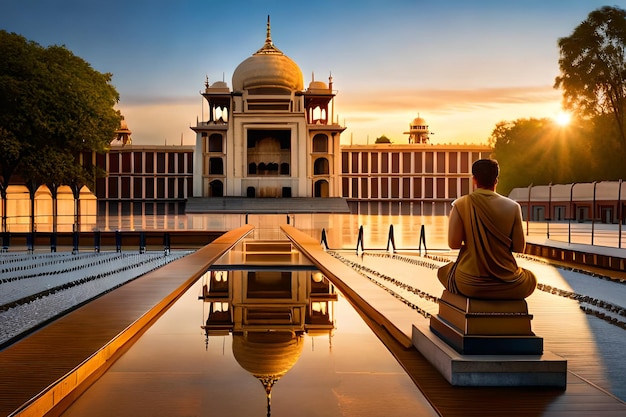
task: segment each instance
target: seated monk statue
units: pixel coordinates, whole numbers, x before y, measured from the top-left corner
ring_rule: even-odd
[[[474,191],[457,199],[453,204],[449,219],[448,244],[453,249],[460,249],[457,260],[441,267],[437,273],[439,279],[449,292],[472,298],[491,299],[524,299],[533,292],[537,284],[536,276],[530,271],[518,266],[512,252],[523,252],[526,245],[522,223],[521,209],[518,203],[495,192],[500,167],[495,159],[481,159],[473,163],[472,170]]]

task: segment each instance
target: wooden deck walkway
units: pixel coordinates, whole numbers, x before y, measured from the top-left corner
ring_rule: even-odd
[[[103,373],[132,343],[155,320],[199,278],[204,274],[209,266],[253,230],[253,226],[243,226],[219,237],[207,246],[104,295],[64,316],[16,343],[0,351],[0,416],[42,416],[54,409],[53,416],[65,403],[72,402],[89,383]]]
[[[426,320],[417,313],[412,314],[403,303],[379,287],[360,277],[355,271],[322,250],[319,243],[304,233],[290,226],[280,226],[290,239],[337,287],[358,309],[365,320],[398,360],[438,412],[444,417],[501,416],[542,416],[551,417],[626,416],[626,403],[568,371],[566,390],[541,387],[452,387],[425,358],[410,343],[412,325],[418,320]]]

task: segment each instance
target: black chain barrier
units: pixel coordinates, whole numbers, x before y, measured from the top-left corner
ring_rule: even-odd
[[[425,318],[430,318],[431,314],[393,290],[367,274],[370,274],[389,282],[394,285],[419,296],[421,298],[438,304],[439,298],[418,289],[389,276],[382,274],[379,272],[370,268],[349,260],[335,252],[329,252],[332,256],[341,261],[345,264],[350,266],[358,273],[371,281],[401,301],[406,305],[417,312]]]
[[[370,274],[389,282],[402,289],[413,293],[431,302],[438,303],[439,299],[434,296],[377,271],[345,258],[335,252],[328,252],[333,256],[351,267],[364,276],[384,289],[427,318],[429,318],[430,314],[387,287],[366,274]],[[626,317],[626,308],[606,301],[570,291],[560,289],[546,284],[538,283],[536,288],[541,291],[599,308],[619,316]],[[626,280],[618,279],[573,267],[555,265],[527,255],[517,254],[516,256],[532,262],[541,263],[557,268],[587,275],[594,278],[612,281],[621,284],[625,284]],[[414,265],[431,269],[439,269],[440,265],[414,257],[385,253],[364,253],[360,256],[383,257],[400,260]],[[581,304],[580,309],[585,313],[596,317],[611,324],[626,330],[626,322],[612,315]],[[446,263],[452,261],[448,257],[432,255],[424,255],[424,258],[439,262]]]
[[[28,274],[7,278],[0,278],[0,284],[27,279],[53,275],[63,274],[79,270],[88,267],[100,265],[105,265],[110,262],[134,256],[134,254],[126,254],[114,253],[113,255],[106,257],[98,256],[101,254],[97,254],[93,256],[89,255],[91,259],[97,256],[100,259],[95,259],[95,262],[90,259],[83,256],[75,255],[71,258],[67,258],[60,260],[35,264],[31,264],[18,267],[9,268],[0,270],[0,273],[6,273],[34,269],[38,269],[44,266],[59,265],[73,263],[75,264],[73,266],[61,269],[56,269],[52,271],[47,271]],[[76,265],[76,261],[84,261],[84,263]]]
[[[168,260],[169,258],[163,255],[155,255],[141,261],[112,270],[108,270],[99,274],[95,274],[62,284],[16,300],[0,305],[0,312],[4,312],[21,305],[27,304],[37,299],[52,295],[56,293],[100,279],[106,278],[113,275],[138,268],[146,264]],[[164,265],[155,265],[154,267],[133,279],[125,282],[126,283],[138,278],[143,275],[159,268]],[[103,292],[103,294],[111,291],[125,284],[121,283]]]

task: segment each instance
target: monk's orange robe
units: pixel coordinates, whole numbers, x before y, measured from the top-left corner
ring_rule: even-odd
[[[512,230],[504,230],[510,223],[510,217],[506,225],[497,223],[503,217],[494,212],[496,210],[489,200],[497,194],[478,190],[466,196],[459,198],[454,205],[463,223],[465,242],[461,248],[457,260],[445,265],[438,270],[438,278],[449,291],[472,298],[495,299],[524,299],[534,291],[537,283],[536,277],[532,272],[518,266],[512,252]],[[513,227],[518,227],[517,234],[521,231],[521,213],[518,208]]]

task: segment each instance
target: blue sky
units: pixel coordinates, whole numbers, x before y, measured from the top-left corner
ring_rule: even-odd
[[[113,73],[113,82],[121,97],[118,107],[125,116],[136,144],[163,144],[194,143],[194,132],[189,129],[202,114],[201,95],[206,75],[211,82],[224,79],[232,88],[231,78],[236,66],[264,45],[267,15],[271,17],[272,42],[300,66],[307,86],[314,72],[316,80],[327,81],[331,72],[336,90],[335,115],[347,128],[341,142],[366,143],[384,134],[396,142],[405,144],[409,122],[420,113],[435,134],[430,138],[433,143],[466,143],[485,142],[498,121],[530,117],[554,117],[560,110],[561,92],[552,88],[558,72],[558,38],[567,36],[594,10],[606,4],[626,8],[626,0],[607,2],[591,0],[464,0],[315,1],[271,0],[262,1],[162,0],[110,0],[105,2],[85,0],[0,0],[0,29],[15,32],[42,45],[64,45],[101,72]]]

